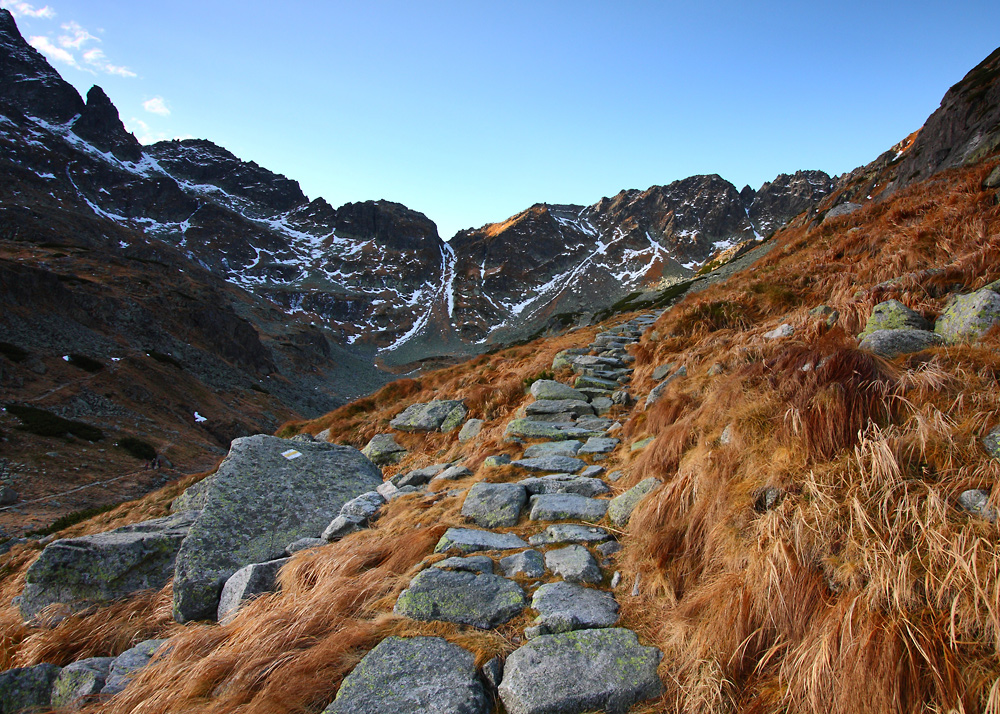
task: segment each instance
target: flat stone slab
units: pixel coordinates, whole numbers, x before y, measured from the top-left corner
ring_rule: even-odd
[[[442,471],[433,478],[432,481],[442,481],[459,480],[473,474],[471,470],[464,466],[460,465],[454,465]]]
[[[531,549],[508,556],[500,560],[500,565],[506,576],[520,575],[530,578],[534,578],[541,577],[545,571],[544,559],[541,553],[535,550]]]
[[[607,437],[591,437],[583,446],[579,451],[580,454],[605,454],[614,451],[620,443],[620,439]]]
[[[545,442],[531,445],[524,451],[524,458],[532,458],[550,456],[567,456],[571,457],[575,456],[584,443],[578,440],[566,440],[564,441]]]
[[[607,541],[611,536],[605,529],[593,526],[588,526],[576,524],[554,524],[547,527],[543,532],[529,537],[529,542],[532,546],[552,544],[571,543],[596,543]]]
[[[594,435],[572,423],[541,422],[526,418],[510,420],[505,429],[505,438],[516,437],[526,439],[533,439],[551,441],[559,441],[571,439],[587,438]]]
[[[602,417],[588,417],[584,416],[577,420],[577,427],[588,430],[593,432],[602,433],[615,424],[614,420]]]
[[[579,389],[586,388],[605,390],[611,392],[618,390],[621,385],[615,380],[585,375],[579,375],[574,382],[574,387]]]
[[[587,549],[583,545],[574,544],[558,549],[545,552],[545,564],[548,569],[569,582],[578,583],[582,582],[598,584],[603,580],[602,572],[596,561]]]
[[[492,559],[486,556],[470,556],[466,557],[449,557],[430,566],[442,569],[464,571],[479,574],[492,574],[494,570]]]
[[[577,400],[586,402],[587,398],[584,394],[563,383],[552,380],[537,380],[530,386],[530,393],[537,400]]]
[[[611,500],[607,510],[609,519],[617,526],[621,527],[627,524],[632,512],[644,496],[660,485],[660,481],[654,477],[650,477]]]
[[[458,427],[464,420],[468,411],[461,400],[434,400],[427,403],[420,403],[411,405],[390,421],[390,426],[395,429],[408,432],[425,432],[436,431],[449,432]]]
[[[588,402],[581,400],[539,400],[529,404],[525,408],[525,413],[530,415],[541,414],[557,414],[570,413],[576,416],[584,414],[594,414],[594,409]]]
[[[476,669],[473,653],[437,637],[419,637],[409,638],[389,637],[373,648],[344,680],[335,700],[324,710],[324,714],[424,714],[431,712],[443,714],[487,714],[487,698]]]
[[[163,639],[143,641],[116,657],[111,664],[105,685],[101,690],[101,695],[112,696],[124,690],[130,678],[139,670],[148,665],[152,658],[167,640]]]
[[[611,489],[605,482],[597,478],[590,477],[576,476],[569,474],[554,474],[544,477],[534,477],[517,482],[533,495],[558,493],[565,494],[573,494],[590,497],[608,493]]]
[[[455,571],[436,568],[429,568],[419,573],[400,595],[394,608],[395,613],[415,620],[428,621],[443,621],[474,626],[480,629],[490,629],[506,622],[521,613],[527,604],[525,593],[517,584],[506,578],[491,574],[477,574],[465,571]]]
[[[215,618],[223,584],[237,570],[252,563],[261,563],[281,557],[287,544],[303,537],[314,537],[326,527],[348,501],[382,485],[382,474],[377,467],[354,448],[322,442],[300,443],[265,435],[234,439],[228,455],[219,467],[208,490],[205,507],[192,526],[177,555],[173,587],[175,619],[180,622]]]
[[[197,515],[198,511],[183,511],[166,517],[127,526],[108,532],[73,538],[57,540],[48,545],[27,571],[20,607],[21,615],[28,620],[50,604],[63,603],[75,610],[91,605],[112,601],[137,591],[162,588],[173,576],[176,556]]]
[[[483,419],[468,419],[462,427],[459,433],[458,439],[460,443],[465,443],[475,438],[480,434],[485,423]]]
[[[542,634],[553,634],[575,630],[610,627],[618,621],[619,605],[611,593],[567,582],[557,582],[540,586],[533,595],[531,607],[541,613],[535,621],[546,631]]]
[[[555,473],[575,473],[588,466],[583,460],[573,457],[556,455],[529,458],[512,461],[512,465],[529,471]]]
[[[418,486],[426,484],[434,477],[451,466],[453,464],[447,463],[443,463],[412,470],[403,474],[398,474],[389,480],[395,485],[400,488],[407,485]]]
[[[462,507],[461,514],[483,528],[509,527],[517,524],[520,519],[521,512],[527,502],[528,495],[525,487],[519,484],[477,482],[468,492]]]
[[[222,590],[217,612],[218,621],[223,622],[232,617],[241,605],[256,596],[277,590],[277,576],[280,569],[291,558],[280,558],[268,562],[248,565],[235,572],[226,582]]]
[[[944,339],[934,332],[914,329],[881,329],[865,334],[859,344],[860,348],[890,359],[902,354],[908,354],[921,351],[944,344]]]
[[[510,534],[495,533],[483,530],[460,528],[448,528],[436,546],[434,553],[440,553],[455,550],[466,553],[489,550],[507,550],[527,548],[528,544],[516,535]]]
[[[608,507],[608,501],[571,494],[543,494],[531,497],[531,509],[529,519],[539,521],[581,520],[587,522],[595,522],[604,517]]]
[[[658,649],[640,645],[634,632],[620,628],[582,630],[538,637],[512,653],[506,660],[499,695],[508,714],[578,714],[597,711],[613,714],[625,714],[634,703],[662,694],[663,688],[656,671],[662,655]]]

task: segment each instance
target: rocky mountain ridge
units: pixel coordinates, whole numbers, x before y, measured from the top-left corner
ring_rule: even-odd
[[[557,326],[582,320],[652,280],[689,275],[718,249],[770,232],[829,193],[833,181],[821,172],[801,172],[743,192],[717,176],[693,177],[643,191],[629,190],[586,207],[537,205],[503,223],[458,233],[449,243],[442,240],[434,223],[421,213],[389,201],[368,201],[334,208],[321,198],[309,201],[296,182],[239,158],[206,140],[167,141],[143,147],[125,129],[113,104],[98,86],[91,89],[85,102],[20,35],[6,10],[0,16],[0,49],[5,77],[0,89],[5,131],[16,140],[7,144],[5,158],[46,177],[71,200],[103,217],[178,248],[184,255],[230,282],[291,312],[306,315],[346,345],[368,345],[388,363],[401,364],[440,354],[470,354],[534,334],[560,316]],[[70,149],[69,156],[41,158],[19,149],[41,143]],[[530,251],[522,240],[531,233]]]

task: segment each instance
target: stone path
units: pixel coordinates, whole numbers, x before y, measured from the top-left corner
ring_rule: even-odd
[[[503,483],[476,482],[466,493],[461,512],[469,527],[449,528],[434,551],[451,556],[420,571],[396,601],[395,613],[415,620],[455,622],[486,630],[502,626],[531,608],[538,616],[522,633],[523,645],[503,662],[493,660],[481,673],[510,714],[574,713],[591,711],[624,712],[637,702],[663,691],[656,670],[662,655],[657,649],[640,645],[634,632],[617,627],[619,606],[610,587],[621,577],[607,570],[610,555],[620,549],[611,532],[599,525],[606,520],[621,528],[640,499],[657,484],[651,479],[611,500],[611,484],[620,474],[607,474],[599,463],[623,446],[615,435],[622,425],[609,415],[622,416],[636,400],[628,391],[634,359],[628,350],[661,313],[654,311],[598,334],[590,346],[560,352],[552,367],[569,367],[573,374],[571,384],[541,379],[530,387],[534,401],[506,425],[505,439],[524,448],[507,466],[522,473],[518,481]],[[375,686],[394,701],[394,712],[424,711],[429,704],[435,712],[487,712],[488,706],[466,676],[455,680],[447,691],[438,690],[434,701],[406,697],[400,688],[423,686],[409,673],[395,685],[378,679],[377,659],[386,657],[382,647],[371,651],[347,678],[327,713],[354,710],[348,699]],[[443,464],[393,478],[394,487],[420,487],[449,465]],[[529,524],[538,528],[526,540],[509,531]],[[438,688],[447,678],[436,672],[425,684]],[[428,647],[428,638],[410,638],[414,645]]]

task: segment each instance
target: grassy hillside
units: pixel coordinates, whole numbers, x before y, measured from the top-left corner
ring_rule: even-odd
[[[664,652],[659,674],[667,689],[662,699],[637,706],[635,712],[1000,712],[1000,561],[996,526],[958,509],[955,497],[966,488],[986,488],[997,507],[1000,465],[979,442],[1000,420],[1000,328],[973,345],[934,348],[888,361],[857,348],[857,337],[875,304],[892,297],[931,318],[941,312],[950,294],[974,290],[1000,278],[1000,207],[981,183],[997,161],[944,173],[846,216],[812,226],[804,216],[774,237],[775,247],[753,267],[680,302],[664,314],[635,350],[634,394],[642,395],[655,385],[652,370],[666,361],[686,365],[687,371],[650,410],[634,409],[622,430],[626,443],[654,437],[644,450],[619,450],[606,467],[625,471],[616,494],[652,475],[665,483],[642,501],[620,539],[622,623]],[[84,656],[115,653],[148,636],[172,636],[172,650],[100,712],[318,712],[332,699],[343,676],[379,641],[390,634],[436,634],[476,652],[479,663],[516,649],[527,614],[492,632],[393,617],[392,604],[420,563],[431,559],[434,545],[447,526],[461,525],[461,497],[446,495],[453,482],[440,491],[395,499],[375,526],[327,546],[299,553],[281,573],[282,592],[256,599],[225,626],[171,623],[169,587],[41,629],[22,625],[12,605],[0,609],[0,667],[69,662]],[[488,420],[478,441],[459,446],[456,434],[398,435],[411,454],[386,474],[459,458],[474,471],[487,455],[514,451],[503,439],[503,426],[527,400],[524,384],[548,369],[557,350],[588,343],[601,327],[591,327],[488,355],[411,380],[402,380],[314,421],[285,424],[280,435],[329,429],[332,441],[361,446],[407,405],[435,398],[464,398],[472,416]],[[184,484],[175,484],[62,532],[60,537],[98,531],[162,514]],[[40,546],[29,542],[0,557],[0,602],[10,604]],[[785,322],[796,329],[789,339],[767,339],[764,334]],[[840,312],[836,325],[808,312],[821,304]],[[760,507],[764,488],[779,490],[775,507]],[[500,468],[490,480],[514,479]]]

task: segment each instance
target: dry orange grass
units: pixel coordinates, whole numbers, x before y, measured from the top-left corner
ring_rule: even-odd
[[[649,391],[654,367],[669,360],[689,370],[652,409],[636,409],[622,431],[627,442],[650,435],[655,441],[640,453],[621,449],[606,465],[626,471],[615,492],[652,475],[664,482],[636,508],[615,565],[625,576],[617,591],[624,624],[663,650],[664,696],[633,711],[780,713],[1000,712],[1000,558],[996,526],[958,511],[954,499],[965,488],[988,488],[1000,506],[1000,463],[984,452],[978,438],[1000,422],[1000,329],[976,345],[939,348],[889,362],[857,350],[854,339],[877,302],[893,297],[932,318],[955,289],[976,289],[1000,276],[1000,210],[979,186],[992,164],[950,172],[811,230],[802,221],[775,237],[776,248],[751,270],[693,296],[666,313],[655,326],[661,338],[635,347],[634,393]],[[171,651],[102,712],[317,712],[333,697],[342,678],[371,646],[389,634],[438,634],[473,650],[479,661],[514,650],[530,612],[499,632],[485,633],[447,624],[408,622],[390,614],[396,595],[431,551],[443,527],[460,524],[461,499],[442,492],[394,500],[375,529],[297,556],[282,574],[282,592],[252,602],[229,625],[172,627],[158,619],[167,592],[113,606],[46,633],[29,631],[0,610],[6,662],[59,658],[59,643],[78,654],[105,638],[108,650],[122,649],[139,602],[150,604],[143,632],[174,632]],[[361,446],[407,405],[436,398],[465,398],[473,416],[488,420],[478,440],[459,446],[456,435],[399,435],[412,453],[392,472],[461,457],[473,470],[491,453],[518,453],[502,439],[505,424],[526,401],[523,382],[548,369],[557,350],[590,342],[599,326],[509,349],[393,385],[317,420],[286,425],[286,433],[330,429],[331,440]],[[0,594],[13,595],[35,550],[13,550]],[[95,530],[165,508],[165,498],[82,527]],[[833,329],[806,311],[823,303],[841,313]],[[762,334],[786,321],[797,329],[790,339],[767,341]],[[770,511],[759,506],[762,489],[778,488],[782,495]],[[516,476],[501,469],[476,476],[501,481]]]

